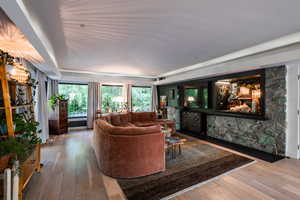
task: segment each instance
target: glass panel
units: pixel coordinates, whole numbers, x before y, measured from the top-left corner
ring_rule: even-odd
[[[147,112],[151,111],[152,93],[152,89],[148,87],[132,87],[132,111],[135,112]]]
[[[203,108],[207,109],[208,107],[208,88],[203,88]]]
[[[103,85],[101,87],[102,107],[102,111],[105,112],[115,112],[121,110],[124,105],[124,104],[126,101],[123,96],[123,86],[122,86]]]
[[[198,100],[198,89],[194,88],[188,88],[184,90],[185,104],[185,106],[192,108],[197,108],[199,107]]]
[[[59,94],[64,95],[68,98],[68,116],[69,118],[76,117],[86,117],[87,115],[87,107],[88,89],[88,85],[76,84],[59,84]]]
[[[261,75],[255,75],[251,76],[243,77],[228,79],[220,80],[215,82],[216,94],[216,109],[227,112],[236,112],[254,114],[261,114]]]

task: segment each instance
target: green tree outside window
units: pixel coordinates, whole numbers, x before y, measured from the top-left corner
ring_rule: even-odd
[[[132,111],[135,112],[147,112],[151,111],[152,93],[152,89],[149,87],[132,87]]]
[[[102,102],[101,109],[102,107],[102,112],[106,112],[107,111],[112,112],[120,110],[122,105],[121,102],[117,102],[116,99],[119,98],[123,98],[123,86],[104,85],[102,85],[101,88],[101,94]]]
[[[88,89],[88,85],[82,84],[59,84],[59,94],[64,95],[68,98],[68,112],[69,118],[76,117],[86,117],[87,115],[87,107]]]

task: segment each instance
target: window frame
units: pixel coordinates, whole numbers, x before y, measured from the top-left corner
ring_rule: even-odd
[[[65,85],[84,85],[88,87],[88,85],[88,83],[80,83],[64,82],[59,82],[58,85],[58,94],[59,92],[59,86],[60,84]],[[68,112],[68,119],[78,119],[83,118],[87,119],[88,112],[87,114],[86,112],[86,116],[82,116],[70,117]],[[88,95],[87,97],[87,104],[88,102]],[[88,108],[88,103],[87,105],[87,110]],[[87,87],[87,92],[88,90],[88,89]],[[69,108],[68,111],[69,113]]]

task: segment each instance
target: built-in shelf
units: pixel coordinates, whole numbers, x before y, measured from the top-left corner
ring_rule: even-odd
[[[24,104],[22,105],[13,106],[10,108],[14,109],[21,108],[31,107],[33,104]],[[6,108],[2,106],[1,108],[0,106],[0,110],[4,110]]]
[[[9,84],[23,86],[31,87],[33,85],[30,83],[22,83],[12,80],[8,80]]]

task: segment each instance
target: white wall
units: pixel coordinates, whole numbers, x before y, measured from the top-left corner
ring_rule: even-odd
[[[297,151],[298,146],[299,136],[298,131],[299,133],[299,127],[297,110],[299,109],[299,105],[298,101],[299,97],[299,88],[298,77],[300,66],[300,62],[295,62],[287,64],[287,78],[286,76],[287,84],[287,124],[286,145],[286,156],[288,156],[294,158],[299,158],[297,154],[298,149]]]

